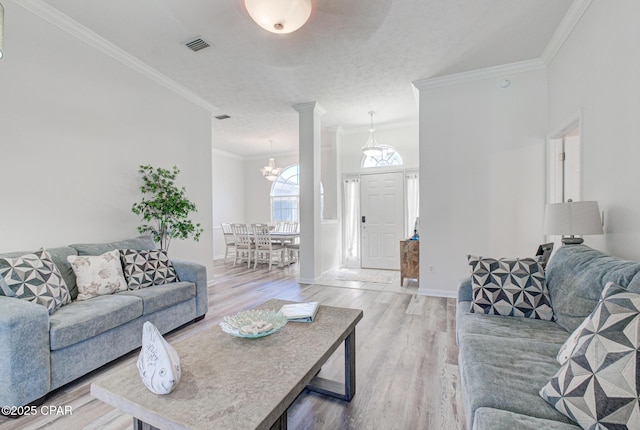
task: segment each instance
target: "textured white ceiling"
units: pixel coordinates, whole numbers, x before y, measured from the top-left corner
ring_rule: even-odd
[[[214,123],[214,148],[245,156],[269,152],[268,139],[274,139],[274,152],[296,151],[298,136],[298,113],[290,107],[296,103],[318,101],[327,112],[322,118],[322,126],[365,127],[369,124],[368,111],[374,110],[376,126],[417,119],[417,105],[411,86],[411,81],[539,58],[572,1],[570,0],[313,0],[313,12],[307,24],[293,34],[279,35],[268,33],[252,21],[245,9],[243,0],[43,0],[48,4],[197,94],[232,118]],[[194,53],[183,45],[198,35],[212,47]]]

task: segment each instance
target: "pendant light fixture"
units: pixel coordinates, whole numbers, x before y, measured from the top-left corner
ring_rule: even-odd
[[[4,58],[3,57],[3,42],[4,22],[4,9],[1,3],[0,6],[0,59]]]
[[[284,34],[294,32],[305,24],[309,18],[312,10],[311,0],[244,0],[245,6],[252,19],[262,28],[270,32],[278,34]]]
[[[268,166],[261,168],[260,170],[264,178],[272,182],[277,179],[282,169],[275,167],[275,161],[274,157],[270,157],[268,162]],[[273,155],[273,142],[274,141],[270,140],[270,151]]]
[[[363,153],[367,156],[372,157],[381,155],[382,149],[378,145],[374,134],[375,130],[373,126],[373,114],[376,112],[370,111],[369,114],[371,118],[371,123],[369,131],[370,132],[369,137],[366,144],[361,148]]]

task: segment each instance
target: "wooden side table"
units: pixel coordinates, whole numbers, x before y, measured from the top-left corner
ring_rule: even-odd
[[[404,286],[404,278],[419,279],[419,240],[402,240],[400,243],[401,276],[401,286]]]

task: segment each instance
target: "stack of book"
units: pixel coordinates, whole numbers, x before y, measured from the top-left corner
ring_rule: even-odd
[[[319,305],[318,302],[309,302],[307,303],[296,303],[283,305],[280,312],[286,316],[289,321],[296,322],[313,322],[318,310]]]

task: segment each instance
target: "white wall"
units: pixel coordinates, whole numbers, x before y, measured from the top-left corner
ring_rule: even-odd
[[[5,3],[5,56],[0,62],[0,182],[2,186],[2,202],[0,252],[64,246],[71,243],[113,241],[135,236],[139,220],[129,209],[140,198],[138,166],[146,163],[169,168],[176,164],[182,171],[177,183],[186,186],[189,198],[195,202],[199,211],[193,218],[206,229],[200,241],[174,241],[169,249],[172,258],[196,261],[212,269],[211,154],[211,114],[10,1]]]
[[[640,200],[638,196],[640,148],[640,56],[637,51],[640,38],[640,2],[594,0],[548,68],[549,124],[551,132],[563,126],[582,109],[583,179],[583,200],[597,200],[605,214],[605,236],[585,236],[585,244],[624,258],[640,260]]]
[[[544,206],[546,116],[546,84],[544,68],[508,76],[512,85],[504,89],[498,86],[499,76],[433,88],[426,85],[420,90],[420,278],[420,292],[428,294],[455,295],[461,278],[469,275],[466,254],[500,257],[513,256],[532,256],[543,238],[542,229]]]
[[[401,168],[408,169],[417,168],[419,164],[418,151],[418,122],[414,123],[392,124],[381,126],[376,126],[375,136],[378,143],[393,146],[402,157],[404,165]],[[365,144],[369,136],[368,129],[357,129],[353,130],[343,130],[339,131],[340,137],[340,154],[342,173],[354,173],[363,171],[361,164],[363,155],[361,149]]]
[[[223,258],[225,251],[225,243],[220,224],[224,222],[233,223],[245,223],[245,186],[244,159],[238,156],[214,149],[212,153],[213,211],[213,248],[214,258]]]

